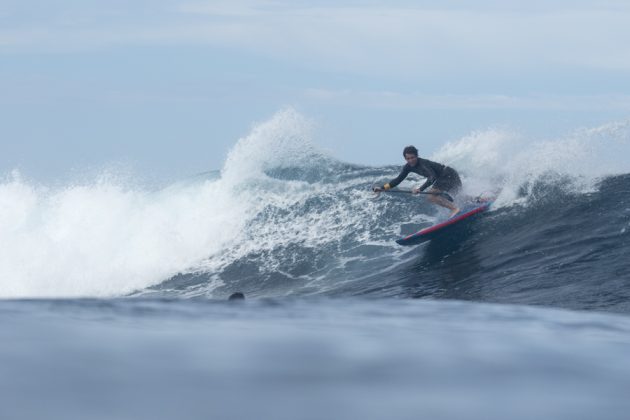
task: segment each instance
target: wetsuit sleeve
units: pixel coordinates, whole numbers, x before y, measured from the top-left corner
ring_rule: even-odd
[[[404,165],[399,175],[388,183],[383,186],[383,189],[388,189],[393,188],[400,184],[408,175],[410,171],[409,170],[408,165]]]
[[[431,185],[432,185],[435,180],[435,179],[428,178],[425,182],[419,189],[419,191],[423,191]]]
[[[423,169],[424,169],[423,173],[427,178],[427,179],[423,185],[419,188],[420,191],[424,191],[426,189],[431,185],[437,180],[437,177],[435,171],[429,166],[431,165],[424,165]]]

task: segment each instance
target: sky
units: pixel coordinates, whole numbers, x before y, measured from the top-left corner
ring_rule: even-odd
[[[290,106],[314,122],[316,144],[346,162],[374,165],[401,163],[401,147],[412,143],[427,154],[470,133],[495,127],[509,127],[534,138],[551,138],[576,129],[630,119],[630,3],[623,1],[487,1],[377,1],[133,0],[40,0],[0,0],[0,177],[17,169],[25,176],[43,180],[56,179],[118,164],[152,176],[177,178],[221,168],[229,149],[255,126]]]

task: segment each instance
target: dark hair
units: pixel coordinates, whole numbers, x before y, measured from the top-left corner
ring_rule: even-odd
[[[408,146],[404,148],[403,153],[403,158],[407,154],[415,155],[417,158],[418,154],[418,151],[416,147],[412,146]]]
[[[242,300],[246,298],[242,292],[235,292],[229,296],[228,300],[232,301],[233,300]]]

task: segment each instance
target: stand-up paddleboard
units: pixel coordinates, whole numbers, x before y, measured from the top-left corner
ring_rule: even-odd
[[[417,232],[397,240],[398,244],[406,246],[419,244],[430,240],[446,232],[448,228],[455,225],[460,222],[470,219],[477,215],[486,211],[490,208],[492,201],[484,201],[480,202],[472,203],[463,207],[459,213],[443,222],[437,224],[423,229]]]

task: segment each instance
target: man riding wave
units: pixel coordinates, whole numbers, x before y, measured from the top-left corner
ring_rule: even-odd
[[[461,181],[457,172],[452,168],[442,164],[418,157],[418,150],[413,146],[406,146],[403,151],[403,155],[407,163],[403,167],[399,175],[394,179],[380,187],[373,187],[374,192],[385,191],[395,187],[399,184],[407,177],[411,171],[423,177],[427,178],[424,184],[417,188],[412,189],[412,193],[416,194],[430,188],[427,192],[430,193],[429,200],[433,203],[449,209],[451,213],[449,217],[455,216],[460,210],[457,206],[439,194],[449,192],[455,194],[461,189],[462,185]]]

